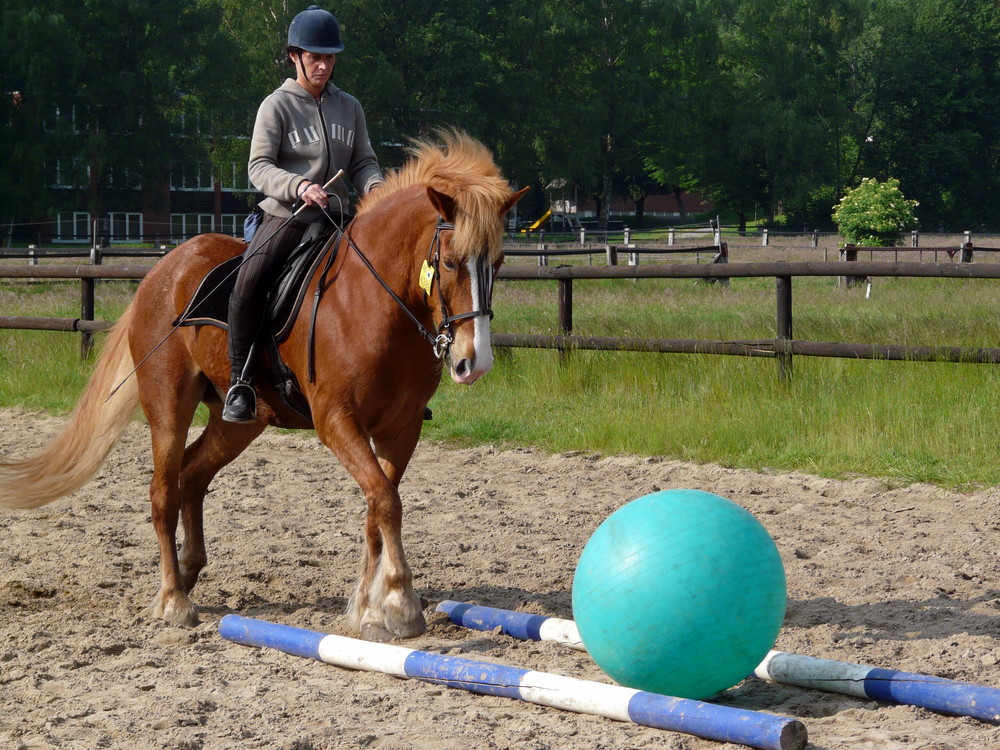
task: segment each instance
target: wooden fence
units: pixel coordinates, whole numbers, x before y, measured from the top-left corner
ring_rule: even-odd
[[[790,376],[793,355],[893,360],[1000,363],[1000,348],[861,344],[794,340],[793,333],[793,277],[922,277],[972,279],[1000,279],[1000,264],[847,261],[841,262],[786,262],[692,264],[632,266],[504,266],[498,279],[557,281],[559,335],[493,334],[493,343],[499,347],[546,348],[561,351],[588,350],[715,354],[776,358],[780,379]],[[774,277],[776,298],[775,337],[752,340],[716,340],[573,336],[573,282],[601,279],[651,279],[655,278],[725,280],[736,278]],[[76,319],[15,317],[0,317],[0,328],[69,331],[82,333],[82,354],[89,355],[94,332],[110,329],[111,323],[94,320],[94,284],[97,279],[142,279],[150,266],[50,266],[30,267],[0,266],[0,278],[80,279],[81,287],[81,317]]]

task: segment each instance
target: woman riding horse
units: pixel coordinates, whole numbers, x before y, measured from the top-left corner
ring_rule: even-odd
[[[363,489],[368,508],[361,571],[349,608],[352,624],[368,639],[419,635],[427,627],[401,542],[402,506],[397,488],[414,450],[423,425],[423,411],[440,382],[443,356],[456,383],[472,384],[493,366],[490,338],[492,283],[500,262],[504,215],[526,191],[512,192],[485,147],[462,133],[445,133],[441,145],[418,141],[409,163],[363,200],[330,265],[317,266],[305,293],[320,300],[311,311],[304,306],[279,348],[282,359],[297,376],[316,432]],[[218,326],[175,327],[206,274],[243,252],[243,242],[223,235],[201,235],[176,248],[147,272],[131,303],[110,334],[86,390],[62,432],[41,452],[23,459],[0,458],[0,507],[35,508],[76,490],[94,476],[141,404],[152,440],[151,518],[159,541],[161,582],[151,612],[176,625],[199,621],[190,594],[207,559],[201,509],[211,479],[270,425],[302,427],[301,419],[262,381],[256,422],[235,424],[223,420],[223,398],[230,374],[225,333]],[[188,443],[188,432],[199,403],[207,405],[209,422],[195,441]],[[183,521],[184,544],[177,550],[177,522]]]
[[[313,5],[297,15],[289,26],[286,51],[288,62],[296,69],[296,78],[287,80],[260,104],[253,131],[248,169],[251,182],[267,196],[260,206],[265,215],[248,247],[231,296],[228,319],[231,373],[223,420],[244,424],[255,420],[256,397],[252,384],[251,352],[263,315],[266,298],[286,257],[298,245],[309,223],[292,215],[295,202],[326,209],[331,200],[323,186],[342,168],[360,192],[368,193],[384,180],[369,140],[364,112],[357,99],[329,83],[339,54],[344,49],[339,25],[334,15]],[[331,186],[336,204],[331,208],[339,221],[347,208],[349,194],[341,181]]]

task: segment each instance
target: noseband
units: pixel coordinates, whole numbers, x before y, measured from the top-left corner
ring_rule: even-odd
[[[475,289],[478,293],[478,308],[455,315],[450,314],[441,288],[440,273],[441,231],[454,231],[455,226],[439,217],[428,253],[421,270],[420,285],[429,298],[434,279],[438,278],[437,295],[441,313],[441,321],[437,327],[437,333],[433,345],[435,354],[439,359],[446,355],[454,341],[452,324],[462,320],[488,315],[491,320],[494,315],[491,305],[494,276],[493,266],[482,257],[476,259]]]

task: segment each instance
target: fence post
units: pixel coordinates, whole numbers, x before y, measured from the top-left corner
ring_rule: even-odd
[[[538,264],[541,268],[548,265],[548,257],[546,253],[547,246],[541,243],[538,248],[539,249]]]
[[[581,246],[586,244],[585,236],[586,238],[586,231],[585,227],[581,226],[579,232],[579,239]]]
[[[608,243],[605,247],[606,251],[607,261],[608,266],[616,266],[618,262],[618,256],[617,247]]]
[[[853,244],[849,243],[843,247],[840,251],[841,260],[847,262],[856,262],[858,258],[858,252],[857,247]],[[843,276],[843,282],[846,288],[851,288],[865,282],[865,277],[853,276]]]
[[[712,259],[712,264],[726,264],[729,262],[728,249],[727,243],[719,243],[719,250]],[[727,277],[716,279],[712,277],[707,280],[711,283],[719,282],[723,287],[729,287],[730,283],[730,279]]]
[[[558,313],[560,334],[564,336],[571,336],[573,325],[573,295],[572,278],[563,278],[558,280]],[[568,352],[564,344],[558,347],[560,364],[565,366],[568,356]]]
[[[668,230],[668,245],[671,246],[675,244],[675,228],[671,226]]]
[[[762,230],[762,246],[767,247],[769,243],[768,231],[766,228]]]
[[[90,278],[83,278],[81,281],[81,312],[80,319],[83,321],[90,321],[94,320],[95,310],[95,285],[96,279]],[[89,357],[93,349],[93,333],[88,331],[81,331],[81,358],[85,359]]]
[[[811,236],[811,243],[813,249],[817,249],[819,244],[819,236],[818,231],[814,230]]]
[[[572,278],[560,278],[558,281],[558,311],[559,327],[561,335],[571,335],[573,327],[573,293]]]
[[[84,321],[93,321],[95,314],[95,293],[97,278],[81,278],[81,312],[80,319]],[[94,333],[89,331],[81,331],[81,358],[86,359],[92,354],[94,343]],[[102,264],[102,255],[99,243],[95,238],[90,254],[91,264],[95,266]]]
[[[971,263],[973,260],[973,243],[970,241],[965,243],[962,247],[961,260],[962,263]]]
[[[792,325],[792,280],[790,276],[776,276],[776,332],[775,349],[778,368],[779,382],[786,382],[792,377],[792,360],[791,341],[793,336]]]

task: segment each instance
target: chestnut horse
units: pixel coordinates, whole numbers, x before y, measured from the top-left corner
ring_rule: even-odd
[[[366,638],[412,637],[423,633],[426,626],[401,540],[402,509],[397,488],[419,439],[426,405],[439,384],[445,354],[454,380],[469,385],[491,368],[490,307],[493,277],[502,260],[503,217],[526,191],[512,192],[486,148],[465,134],[447,132],[439,145],[423,139],[412,144],[409,162],[362,201],[330,268],[316,269],[306,294],[312,300],[317,284],[324,284],[313,327],[307,304],[278,350],[297,377],[319,439],[331,450],[364,491],[368,509],[360,575],[348,609],[352,625]],[[208,271],[243,252],[246,244],[228,236],[210,234],[196,237],[173,250],[149,271],[105,343],[92,378],[63,431],[38,453],[25,459],[0,459],[0,507],[34,508],[73,492],[94,476],[141,404],[150,428],[153,468],[150,492],[153,525],[159,542],[161,582],[151,613],[173,624],[196,624],[199,616],[189,596],[206,561],[202,507],[210,481],[270,425],[303,427],[302,417],[288,408],[260,378],[256,423],[235,425],[221,420],[222,397],[230,381],[226,334],[219,326],[175,327],[175,323]],[[210,420],[200,436],[185,449],[188,432],[198,403],[206,403]],[[183,522],[184,543],[177,551],[177,521]]]

